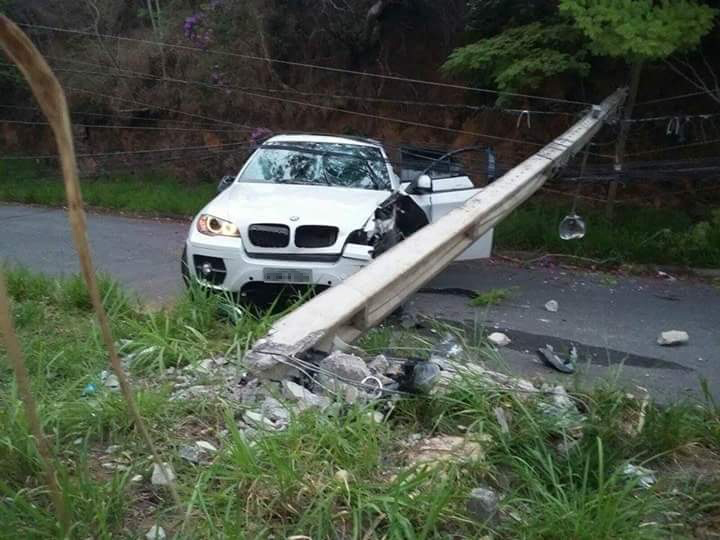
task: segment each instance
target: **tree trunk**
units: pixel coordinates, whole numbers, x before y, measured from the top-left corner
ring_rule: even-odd
[[[628,97],[626,103],[622,117],[619,134],[616,146],[614,169],[618,177],[622,177],[626,145],[630,129],[630,120],[632,116],[637,96],[643,64],[641,60],[631,64],[631,77]],[[610,183],[606,209],[606,217],[611,220],[613,218],[614,208],[618,185],[618,181],[615,180]]]

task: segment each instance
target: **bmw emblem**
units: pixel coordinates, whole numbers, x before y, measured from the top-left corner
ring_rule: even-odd
[[[289,219],[294,222],[299,220],[299,216],[291,216]]]

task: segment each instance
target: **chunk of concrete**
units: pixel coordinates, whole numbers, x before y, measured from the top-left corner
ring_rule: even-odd
[[[316,407],[323,410],[329,406],[331,402],[329,398],[315,394],[306,388],[289,380],[284,380],[282,383],[282,393],[288,400],[296,403],[299,410],[302,411],[306,409]]]
[[[511,343],[511,339],[505,334],[501,332],[493,332],[487,338],[489,342],[497,347],[505,347]]]
[[[333,374],[338,376],[341,380],[359,382],[372,374],[363,359],[354,355],[336,352],[323,359],[320,363],[320,368]],[[323,374],[324,378],[329,376]]]
[[[159,486],[168,486],[174,483],[176,478],[174,471],[169,463],[165,462],[161,467],[158,463],[154,464],[151,479],[152,485]]]
[[[559,303],[555,300],[549,300],[545,305],[545,309],[549,312],[558,312],[559,308]]]
[[[675,346],[688,343],[689,339],[688,333],[684,331],[670,330],[661,333],[657,340],[657,343],[662,346]]]
[[[161,526],[153,525],[148,531],[144,537],[148,540],[164,540],[167,538],[165,530]]]
[[[499,496],[495,491],[484,487],[479,487],[472,490],[468,496],[467,505],[468,512],[476,521],[484,523],[494,520],[497,516],[499,503]]]

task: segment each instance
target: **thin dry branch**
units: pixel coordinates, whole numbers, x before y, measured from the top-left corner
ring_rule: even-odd
[[[42,55],[18,26],[4,16],[0,15],[0,44],[11,59],[16,63],[28,82],[53,131],[57,143],[65,186],[70,224],[83,275],[98,321],[103,341],[109,353],[111,367],[117,376],[120,384],[121,391],[137,428],[146,442],[155,462],[159,465],[162,472],[166,474],[161,460],[137,407],[128,378],[121,364],[112,334],[108,317],[103,305],[92,261],[87,235],[86,219],[77,172],[77,166],[72,136],[70,118],[64,91]],[[168,482],[171,495],[176,505],[181,506],[180,498],[172,482]]]
[[[7,350],[7,354],[15,376],[19,394],[24,406],[26,417],[37,446],[56,513],[65,536],[67,535],[70,529],[70,522],[62,493],[57,481],[53,454],[50,444],[45,436],[30,385],[30,379],[13,324],[5,279],[3,274],[0,270],[0,334]]]

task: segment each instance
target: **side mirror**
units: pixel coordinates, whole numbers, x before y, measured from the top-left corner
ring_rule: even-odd
[[[423,174],[418,177],[413,184],[414,189],[419,192],[428,192],[432,191],[432,180],[429,175]]]
[[[235,178],[234,176],[224,176],[220,181],[217,188],[217,192],[219,193],[225,190],[226,189],[234,182]]]

